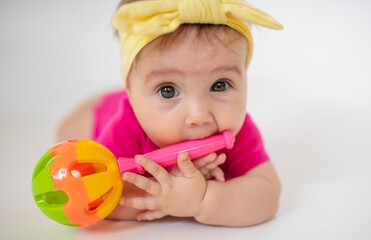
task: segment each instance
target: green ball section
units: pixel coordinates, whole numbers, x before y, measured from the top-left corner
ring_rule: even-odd
[[[35,202],[40,209],[45,215],[54,220],[62,224],[69,226],[78,227],[78,225],[71,223],[65,214],[63,208],[63,204],[68,203],[68,195],[63,191],[59,190],[55,190],[49,166],[58,158],[56,157],[52,158],[50,151],[47,151],[42,157],[37,164],[34,170],[32,178],[32,190]]]

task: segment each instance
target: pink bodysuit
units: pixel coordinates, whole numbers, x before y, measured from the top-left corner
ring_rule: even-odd
[[[110,93],[103,97],[102,101],[95,107],[94,116],[94,120],[93,139],[107,147],[116,157],[133,157],[138,154],[143,154],[160,148],[155,145],[142,129],[135,116],[129,101],[128,96],[125,90],[121,90],[116,92]],[[257,128],[248,114],[246,114],[246,118],[240,131],[237,135],[234,147],[230,150],[223,149],[216,153],[225,153],[227,157],[225,163],[219,166],[224,172],[226,180],[243,175],[251,169],[260,164],[270,159],[265,151],[262,138]]]

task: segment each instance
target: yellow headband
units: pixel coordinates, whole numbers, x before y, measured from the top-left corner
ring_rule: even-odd
[[[122,77],[126,84],[128,75],[132,64],[138,53],[149,43],[161,35],[175,31],[182,23],[197,24],[209,24],[226,25],[240,32],[246,39],[248,44],[247,61],[246,69],[252,58],[253,41],[249,26],[245,23],[255,24],[269,28],[279,30],[283,29],[283,26],[271,16],[240,0],[142,0],[121,6],[116,13],[113,19],[113,26],[118,32],[120,37],[120,41],[122,64]]]

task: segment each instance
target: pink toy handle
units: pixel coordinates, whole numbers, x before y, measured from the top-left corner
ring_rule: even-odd
[[[190,159],[195,159],[206,155],[224,148],[231,149],[234,144],[235,138],[229,131],[225,131],[218,135],[211,136],[207,138],[199,140],[192,140],[179,143],[156,150],[143,155],[157,163],[163,167],[168,167],[176,164],[178,154],[182,152],[188,152]],[[121,174],[128,171],[130,172],[143,174],[146,170],[136,162],[134,158],[125,158],[121,157],[117,160],[119,168]]]

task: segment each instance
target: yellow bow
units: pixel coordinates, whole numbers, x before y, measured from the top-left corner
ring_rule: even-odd
[[[121,45],[122,69],[122,75],[125,82],[129,71],[135,57],[142,48],[150,42],[159,36],[176,30],[182,23],[199,24],[220,24],[229,26],[244,35],[248,43],[247,63],[246,67],[248,66],[252,56],[253,41],[249,27],[246,23],[258,25],[273,29],[280,30],[284,28],[281,24],[268,14],[240,0],[142,0],[121,6],[116,13],[113,19],[113,26],[119,32]]]

